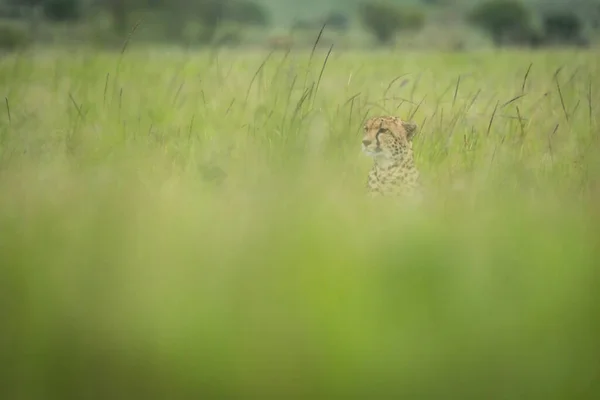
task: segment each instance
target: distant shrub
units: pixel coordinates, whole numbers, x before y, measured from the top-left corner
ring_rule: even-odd
[[[200,0],[196,6],[196,10],[202,21],[213,24],[216,24],[222,20],[225,16],[227,9],[227,2],[219,0]]]
[[[224,15],[225,19],[237,22],[244,25],[265,26],[269,24],[269,16],[265,8],[261,5],[253,1],[243,0],[230,2],[225,10]]]
[[[508,42],[519,42],[530,36],[533,31],[532,24],[532,16],[530,10],[517,0],[490,0],[476,6],[472,10],[468,17],[469,22],[483,30],[488,32],[495,44],[499,46]]]
[[[228,22],[234,22],[241,25],[252,26],[266,26],[269,22],[269,15],[263,6],[251,0],[202,0],[195,4],[195,11],[198,17],[198,21],[202,26],[201,42],[209,43],[221,39],[217,37],[217,31],[222,24]]]
[[[556,11],[551,13],[547,13],[543,18],[543,23],[546,40],[551,43],[567,43],[571,44],[580,43],[583,38],[583,22],[575,12],[571,11]]]
[[[424,13],[416,9],[399,7],[386,1],[376,0],[377,1],[360,4],[359,13],[360,19],[364,27],[371,32],[380,43],[385,44],[391,42],[399,31],[406,30],[418,30],[424,25],[425,19]]]
[[[326,17],[324,22],[327,26],[329,28],[336,31],[343,32],[347,30],[349,25],[349,19],[347,15],[340,12],[332,12]]]
[[[32,7],[40,5],[41,5],[47,0],[3,0],[5,1],[0,1],[0,4],[4,3],[10,6],[17,7]]]
[[[4,0],[5,4],[9,6],[7,8],[14,17],[22,17],[31,12],[34,7],[38,7],[42,10],[45,17],[50,20],[55,21],[72,21],[81,17],[81,7],[85,1],[81,0]],[[119,2],[125,3],[129,0],[104,0],[104,3]],[[4,2],[0,0],[0,6]]]
[[[13,24],[8,24],[0,24],[0,50],[7,51],[12,51],[21,49],[26,47],[31,44],[31,38],[28,31],[25,27]]]
[[[588,16],[592,28],[597,30],[600,29],[600,3],[598,3],[589,11]]]
[[[429,6],[444,6],[451,5],[453,4],[453,0],[421,0],[422,3]]]
[[[401,9],[401,19],[400,30],[410,30],[415,31],[419,30],[424,26],[425,22],[425,14],[422,10],[415,8],[406,7]]]
[[[80,9],[81,2],[78,0],[46,0],[43,4],[43,8],[44,14],[48,19],[56,21],[71,21],[79,19],[81,15],[81,7]]]
[[[340,32],[343,32],[347,30],[349,25],[349,19],[347,15],[339,12],[333,12],[324,17],[313,19],[295,19],[292,24],[292,30],[307,31],[320,30],[326,24],[327,29]]]
[[[547,43],[544,33],[532,25],[528,25],[521,28],[513,30],[508,32],[504,38],[504,43],[511,44],[515,44],[535,48],[543,46]]]
[[[205,43],[212,42],[216,35],[218,26],[224,19],[226,12],[226,3],[220,0],[202,0],[197,4],[199,21],[202,26],[202,33],[200,39],[200,41]]]
[[[313,21],[311,21],[303,19],[295,19],[292,23],[291,28],[294,30],[301,30],[299,31],[306,30],[310,30],[315,29],[317,24]]]

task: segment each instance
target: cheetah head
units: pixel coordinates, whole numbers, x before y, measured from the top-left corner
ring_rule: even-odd
[[[362,149],[365,154],[374,158],[377,163],[384,163],[402,160],[404,156],[412,151],[412,140],[417,132],[417,125],[413,122],[403,121],[399,118],[391,116],[369,118],[364,126],[364,133],[362,143]]]

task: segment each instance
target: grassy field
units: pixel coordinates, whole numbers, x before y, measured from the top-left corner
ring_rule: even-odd
[[[598,266],[600,259],[600,65],[593,51],[438,53],[272,53],[186,53],[176,50],[131,48],[120,54],[48,50],[0,58],[0,250],[0,351],[3,361],[2,399],[90,398],[317,398],[562,399],[596,398],[600,371]],[[361,126],[366,116],[391,113],[420,124],[414,147],[427,190],[426,203],[416,210],[390,200],[365,198],[364,185],[371,161],[360,153]]]

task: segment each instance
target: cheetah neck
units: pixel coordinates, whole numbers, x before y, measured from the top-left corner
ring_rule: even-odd
[[[412,157],[405,157],[402,159],[376,159],[370,172],[368,178],[368,188],[370,192],[381,194],[407,194],[417,189],[419,185],[419,173],[415,166],[414,161]]]
[[[380,172],[384,172],[392,173],[398,171],[417,171],[415,165],[414,160],[412,156],[405,156],[402,158],[389,158],[375,159],[372,167]]]

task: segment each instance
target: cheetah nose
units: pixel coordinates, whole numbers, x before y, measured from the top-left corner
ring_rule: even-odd
[[[362,142],[364,146],[369,146],[367,145],[371,144],[372,141],[370,140],[363,140]]]

